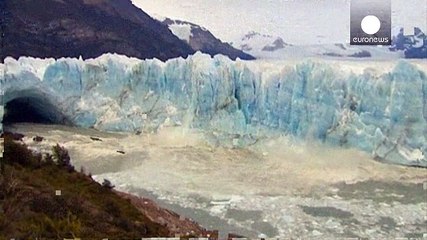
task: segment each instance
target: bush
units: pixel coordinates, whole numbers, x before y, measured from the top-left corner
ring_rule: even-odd
[[[68,209],[67,203],[65,199],[56,197],[54,198],[47,196],[34,196],[29,204],[29,208],[34,212],[41,213],[43,213],[51,218],[58,219],[64,218],[66,217],[68,212],[67,207]]]
[[[53,155],[53,158],[56,159],[58,165],[62,167],[66,167],[68,170],[73,171],[74,171],[74,168],[71,164],[71,159],[67,150],[63,147],[61,147],[58,143],[57,145],[53,147],[52,151]]]
[[[21,143],[16,143],[10,136],[6,135],[4,139],[4,152],[2,162],[2,164],[18,164],[22,166],[36,167],[40,167],[42,159],[41,154],[36,154],[32,151],[27,148],[27,146]]]
[[[44,159],[44,163],[47,165],[54,165],[54,163],[53,156],[50,154],[46,154],[45,158]]]
[[[104,206],[107,213],[111,215],[116,218],[120,216],[121,216],[121,210],[118,204],[111,200],[108,200],[105,204]]]
[[[71,238],[76,238],[81,235],[82,230],[82,226],[81,222],[78,217],[74,215],[69,212],[66,217],[59,219],[53,219],[46,216],[40,221],[38,229],[43,234],[49,233],[48,235],[56,236],[56,239]]]
[[[0,200],[4,199],[4,198],[12,196],[16,193],[16,189],[18,188],[19,181],[17,175],[16,177],[15,171],[12,170],[7,173],[3,175],[0,176]]]

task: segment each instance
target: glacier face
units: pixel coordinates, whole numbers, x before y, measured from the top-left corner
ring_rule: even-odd
[[[270,63],[235,61],[219,55],[214,58],[198,53],[186,59],[178,58],[163,62],[156,60],[139,60],[117,55],[107,54],[95,59],[84,60],[72,59],[43,59],[21,58],[17,60],[8,57],[0,67],[4,72],[0,79],[5,103],[20,98],[28,98],[40,113],[57,122],[65,122],[87,128],[91,127],[105,131],[152,132],[162,127],[171,126],[200,129],[214,136],[219,143],[231,138],[232,144],[243,146],[273,135],[284,134],[308,141],[314,140],[345,147],[353,147],[372,153],[374,157],[388,162],[427,167],[427,64],[423,62],[412,62],[402,61],[388,64],[387,69],[379,71],[379,67],[360,62],[326,62],[309,60],[297,63]]]

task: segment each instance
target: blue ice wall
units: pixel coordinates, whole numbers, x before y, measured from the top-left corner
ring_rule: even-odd
[[[233,61],[221,56],[211,57],[199,53],[187,59],[173,59],[165,63],[157,60],[137,60],[115,55],[104,55],[97,59],[83,61],[75,59],[43,60],[24,58],[17,60],[8,58],[1,67],[6,71],[1,80],[1,86],[5,93],[5,102],[29,93],[42,96],[55,104],[58,110],[76,125],[111,131],[153,131],[166,126],[180,126],[200,129],[226,136],[258,138],[267,137],[273,132],[310,140],[315,139],[326,143],[344,147],[353,147],[372,153],[377,159],[402,164],[427,166],[427,80],[425,63],[396,62],[390,70],[378,70],[366,64],[363,71],[342,70],[340,62],[307,61],[294,64]],[[351,63],[342,62],[348,68]]]

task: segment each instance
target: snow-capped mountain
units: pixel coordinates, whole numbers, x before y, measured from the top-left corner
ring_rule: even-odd
[[[349,41],[350,25],[349,17],[350,11],[350,0],[330,0],[326,1],[312,0],[271,0],[267,1],[245,0],[224,0],[220,1],[198,0],[132,0],[134,4],[151,14],[156,14],[174,19],[180,19],[199,24],[207,28],[217,37],[226,42],[236,42],[248,32],[253,31],[274,36],[281,36],[285,42],[295,45],[317,45],[343,43]],[[403,0],[392,0],[392,22],[394,26],[404,26],[408,24],[413,26],[426,27],[425,14],[425,1],[420,0],[418,4],[413,4]]]
[[[239,40],[232,43],[233,46],[246,52],[254,55],[255,56],[262,56],[266,53],[263,52],[273,52],[284,48],[290,44],[285,43],[281,37],[275,37],[271,35],[266,34],[262,34],[254,31],[251,31],[240,38]]]
[[[281,37],[264,34],[252,31],[242,36],[239,40],[232,43],[233,46],[260,59],[288,59],[314,57],[341,58],[360,58],[383,59],[412,58],[427,58],[427,38],[420,28],[414,28],[415,36],[404,35],[403,28],[397,27],[392,28],[392,47],[382,46],[356,46],[345,43],[327,44],[317,44],[305,45],[297,44],[295,45],[286,43]]]
[[[391,51],[403,51],[406,58],[427,58],[427,36],[420,28],[416,27],[414,29],[414,35],[405,35],[404,28],[396,27],[393,32],[394,32],[393,36],[392,45],[390,48]]]
[[[347,31],[349,7],[349,1],[338,0],[320,1],[316,0],[294,1],[289,1],[279,0],[275,1],[233,0],[220,1],[222,4],[218,4],[219,1],[191,0],[182,0],[178,1],[164,0],[133,0],[134,4],[149,12],[150,14],[154,13],[174,19],[180,19],[199,24],[207,28],[217,37],[226,42],[237,42],[244,35],[251,31],[276,36],[284,36],[285,41],[292,44],[312,44],[332,42],[340,42],[341,39],[347,39],[346,35]],[[337,19],[343,19],[343,21],[337,21]],[[328,37],[326,38],[321,36],[322,34]]]
[[[387,59],[394,59],[403,57],[403,54],[396,52],[390,52],[387,47],[367,46],[352,46],[348,44],[339,43],[335,44],[296,45],[286,43],[282,37],[269,35],[251,31],[243,36],[237,41],[232,44],[235,47],[260,59],[294,59],[315,57],[338,58],[364,58]]]
[[[200,51],[209,54],[213,56],[217,54],[222,54],[229,57],[234,60],[238,58],[246,60],[250,60],[254,59],[254,57],[238,49],[233,48],[230,44],[223,42],[217,38],[207,29],[203,27],[196,24],[185,21],[177,20],[173,20],[169,18],[162,19],[162,23],[166,24],[172,32],[176,36],[190,45],[195,51]]]
[[[338,57],[342,58],[369,57],[373,59],[395,59],[404,57],[403,52],[389,52],[386,47],[376,47],[350,46],[344,43],[349,42],[350,24],[349,18],[350,8],[350,0],[339,0],[321,1],[315,0],[293,1],[247,1],[243,0],[223,1],[219,4],[215,1],[205,1],[183,0],[178,1],[164,0],[133,0],[134,4],[142,8],[150,13],[154,13],[176,19],[181,19],[200,24],[208,29],[217,37],[224,41],[232,43],[233,47],[244,51],[257,58],[278,59],[284,59],[306,57]],[[425,24],[425,8],[419,4],[410,4],[401,0],[392,0],[392,19],[393,25],[401,25],[406,23],[423,28]],[[252,40],[242,44],[242,39],[250,32],[258,33]],[[280,41],[274,43],[279,37],[292,46],[281,47]],[[271,45],[273,52],[261,51],[266,46]],[[344,44],[345,49],[341,48],[340,44]]]
[[[233,61],[224,56],[218,55],[213,58],[205,54],[197,53],[185,59],[179,58],[162,62],[158,60],[140,60],[110,54],[86,61],[75,59],[42,59],[22,58],[18,60],[7,58],[0,68],[5,74],[0,76],[6,109],[6,114],[9,102],[27,98],[36,112],[57,123],[66,121],[78,126],[110,131],[153,132],[160,128],[177,126],[206,132],[206,141],[221,144],[244,147],[260,139],[282,134],[292,136],[303,141],[320,141],[339,147],[353,147],[371,153],[374,157],[389,162],[427,167],[427,64],[423,61],[344,61],[326,60],[293,62]]]

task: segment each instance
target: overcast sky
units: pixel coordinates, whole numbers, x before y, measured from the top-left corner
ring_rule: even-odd
[[[350,0],[133,0],[133,3],[151,15],[161,16],[190,21],[208,28],[212,33],[224,41],[232,42],[250,31],[254,31],[281,37],[289,43],[313,44],[320,43],[348,42],[349,34]],[[425,19],[427,8],[426,0],[392,0],[392,22],[393,26],[411,25],[420,26],[425,30],[427,24]]]

